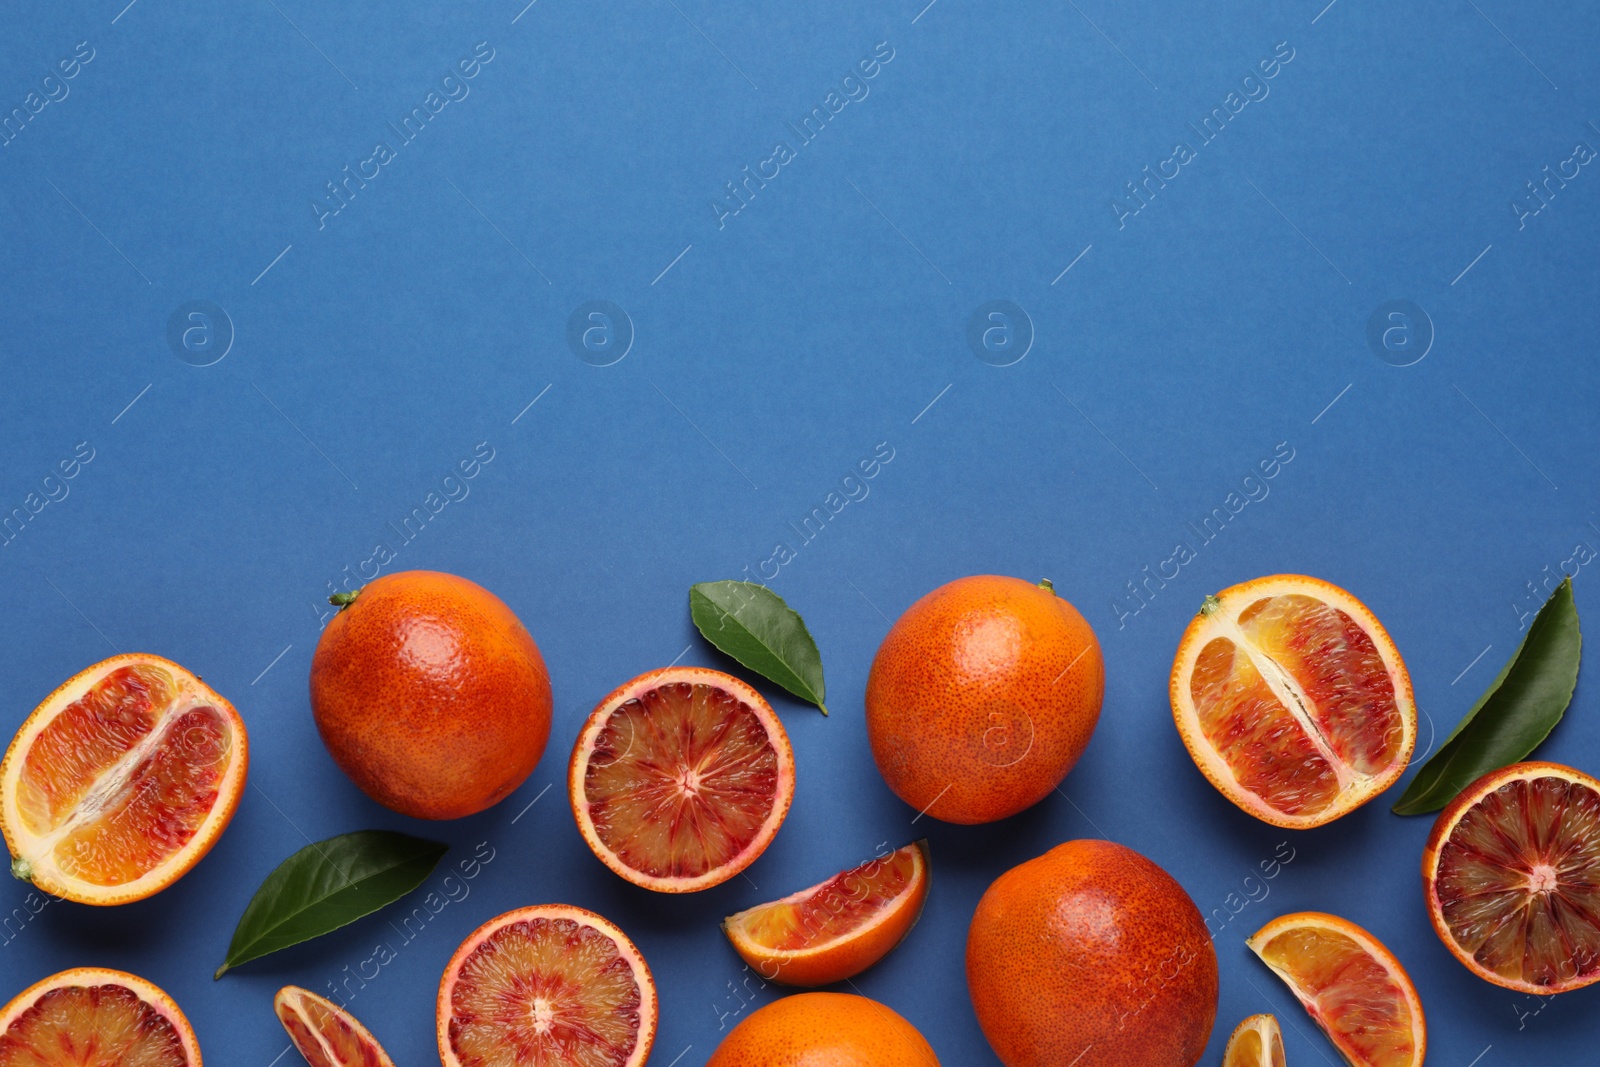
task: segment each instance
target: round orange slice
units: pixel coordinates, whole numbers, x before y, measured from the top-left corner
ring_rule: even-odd
[[[658,1003],[653,977],[636,947],[614,924],[584,909],[562,905],[536,905],[506,913],[482,925],[461,944],[445,969],[437,999],[437,1037],[443,1067],[642,1067],[649,1055],[657,1029]]]
[[[794,793],[794,760],[787,734],[773,710],[755,690],[730,675],[699,667],[670,667],[643,674],[610,693],[595,709],[578,736],[569,767],[569,795],[580,833],[599,859],[629,882],[661,892],[691,892],[720,884],[747,868],[768,847],[788,813]]]
[[[931,880],[931,867],[926,840],[914,843],[782,899],[740,912],[725,919],[722,929],[738,953],[764,979],[797,986],[820,986],[852,977],[886,956],[909,932],[921,915]]]
[[[1477,975],[1504,988],[1541,995],[1569,991],[1600,981],[1600,781],[1572,768],[1548,762],[1522,762],[1488,773],[1466,788],[1438,817],[1424,851],[1422,866],[1426,902],[1436,932],[1452,954]]]
[[[1404,770],[1415,743],[1417,716],[1409,677],[1399,653],[1375,616],[1355,596],[1323,580],[1297,575],[1278,575],[1247,581],[1208,598],[1182,637],[1171,672],[1170,697],[1177,729],[1198,768],[1234,805],[1268,823],[1296,829],[1323,825],[1359,807],[1392,785]]]
[[[393,1062],[369,1031],[349,1013],[327,1000],[303,988],[291,985],[280,989],[274,998],[274,1010],[296,1049],[311,1067],[394,1067]]]
[[[175,882],[208,852],[232,817],[244,787],[249,751],[244,724],[231,704],[178,664],[151,654],[123,654],[89,667],[53,691],[22,724],[0,764],[0,826],[11,854],[14,874],[57,896],[87,904],[112,905],[144,899]]]
[[[144,979],[121,971],[86,967],[59,972],[27,988],[0,1011],[0,1067],[81,1067],[104,1064],[133,1065],[140,1067],[202,1067],[201,1055],[192,1028],[179,1008],[166,993]]]
[[[1222,1067],[1286,1067],[1286,1060],[1279,1026],[1275,1017],[1269,1014],[1259,1014],[1248,1017],[1236,1027],[1225,1049]]]
[[[1426,1049],[1426,1030],[1422,1006],[1410,978],[1393,954],[1367,931],[1340,917],[1312,911],[1284,915],[1258,930],[1246,944],[1281,978],[1352,1067],[1421,1067]]]

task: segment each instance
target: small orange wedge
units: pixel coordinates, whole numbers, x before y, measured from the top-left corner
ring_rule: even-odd
[[[921,915],[931,880],[931,866],[926,840],[914,843],[779,900],[740,912],[725,919],[722,929],[741,957],[765,979],[796,986],[820,986],[852,977],[886,956],[907,934]]]
[[[201,1055],[193,1030],[180,1009],[166,993],[144,979],[121,971],[85,967],[59,972],[27,988],[0,1011],[0,1067],[82,1067],[109,1064],[143,1067],[202,1067]]]
[[[393,1062],[369,1031],[350,1014],[329,1001],[303,988],[291,985],[280,989],[274,998],[274,1011],[296,1048],[311,1067],[394,1067]]]
[[[0,764],[0,827],[13,859],[12,872],[50,894],[83,903],[109,906],[144,899],[175,882],[208,852],[233,815],[245,783],[249,751],[244,724],[230,703],[184,668],[157,655],[123,654],[86,668],[51,693],[22,724]]]
[[[1352,1067],[1421,1067],[1426,1049],[1426,1029],[1422,1005],[1410,978],[1393,954],[1368,932],[1343,918],[1313,911],[1284,915],[1258,930],[1246,944],[1282,979]]]
[[[1222,1067],[1286,1067],[1286,1060],[1279,1026],[1275,1017],[1269,1014],[1259,1014],[1248,1017],[1236,1027],[1225,1049]]]

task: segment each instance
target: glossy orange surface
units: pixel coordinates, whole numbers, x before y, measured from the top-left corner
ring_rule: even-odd
[[[869,998],[850,994],[813,992],[790,995],[764,1006],[736,1025],[708,1060],[705,1067],[939,1067],[936,1055],[918,1030],[892,1009]]]

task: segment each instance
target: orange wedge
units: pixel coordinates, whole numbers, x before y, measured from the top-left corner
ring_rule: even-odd
[[[1421,1067],[1426,1049],[1426,1028],[1421,1002],[1409,977],[1394,955],[1367,931],[1340,917],[1316,912],[1300,912],[1279,917],[1257,931],[1246,943],[1285,983],[1352,1067]]]
[[[0,1067],[98,1067],[103,1064],[145,1067],[202,1067],[201,1055],[192,1027],[168,994],[142,978],[120,971],[86,967],[59,972],[27,988],[0,1011]]]
[[[914,843],[782,899],[728,916],[722,928],[738,954],[765,979],[796,986],[818,986],[853,977],[882,958],[904,938],[921,915],[931,880],[931,867],[926,840]]]
[[[1452,954],[1481,978],[1509,989],[1541,995],[1570,991],[1600,981],[1600,781],[1572,768],[1548,762],[1523,762],[1488,773],[1466,788],[1439,816],[1425,848],[1422,866],[1426,902],[1436,932]]]
[[[1198,768],[1234,805],[1266,822],[1291,829],[1321,826],[1355,809],[1391,786],[1404,770],[1415,743],[1417,716],[1408,673],[1395,646],[1375,616],[1351,594],[1323,580],[1297,575],[1275,575],[1239,584],[1208,598],[1180,641],[1170,679],[1170,697],[1178,732]]]
[[[274,1011],[297,1050],[311,1067],[394,1067],[393,1062],[369,1031],[351,1015],[331,1002],[303,988],[291,985],[280,989],[274,998]]]
[[[1222,1067],[1286,1067],[1286,1060],[1279,1026],[1275,1017],[1269,1014],[1259,1014],[1248,1017],[1236,1027],[1225,1049]]]
[[[244,786],[249,755],[244,723],[227,701],[178,664],[151,654],[123,654],[91,666],[56,689],[22,724],[0,764],[0,826],[13,859],[12,872],[54,895],[87,904],[112,905],[144,899],[175,882],[206,854],[231,819]]]

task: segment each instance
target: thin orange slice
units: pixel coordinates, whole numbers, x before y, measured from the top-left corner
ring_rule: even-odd
[[[0,1067],[98,1067],[102,1064],[135,1067],[202,1067],[201,1055],[192,1028],[179,1008],[166,993],[144,979],[121,971],[86,967],[59,972],[27,988],[0,1011]]]
[[[1393,954],[1367,931],[1340,917],[1312,911],[1284,915],[1258,930],[1246,943],[1288,986],[1328,1038],[1353,1067],[1421,1067],[1426,1049],[1426,1029],[1422,1006],[1410,978]]]
[[[12,872],[49,893],[85,904],[112,905],[144,899],[175,882],[208,852],[232,817],[244,787],[249,750],[244,724],[231,704],[178,664],[151,654],[123,654],[87,668],[53,691],[22,724],[0,764],[0,826],[13,859]]]
[[[280,989],[274,998],[274,1010],[296,1049],[311,1067],[394,1067],[393,1062],[369,1031],[349,1013],[327,1000],[303,988],[291,985]]]
[[[437,999],[437,1039],[444,1067],[641,1067],[648,1059],[658,1023],[658,1000],[652,975],[634,944],[612,923],[584,909],[562,905],[537,905],[508,912],[484,924],[461,944],[445,969]]]
[[[569,795],[580,832],[595,854],[616,873],[634,884],[662,892],[691,892],[720,884],[747,868],[765,850],[786,818],[794,793],[794,760],[787,734],[771,707],[755,690],[730,675],[699,667],[669,667],[639,676],[611,693],[599,704],[579,734],[569,766]]]
[[[1564,765],[1527,761],[1488,773],[1466,788],[1439,816],[1424,850],[1422,869],[1427,906],[1436,932],[1452,954],[1477,975],[1505,988],[1536,994],[1562,993],[1600,981],[1600,781]]]
[[[921,915],[931,880],[931,867],[926,840],[914,843],[782,899],[740,912],[725,919],[722,928],[738,954],[765,979],[796,986],[819,986],[852,977],[883,958],[905,937]]]
[[[1300,575],[1276,575],[1242,583],[1208,598],[1182,637],[1170,676],[1170,698],[1179,734],[1199,769],[1234,805],[1264,821],[1291,829],[1320,826],[1356,809],[1392,785],[1404,770],[1415,743],[1417,717],[1409,677],[1401,657],[1376,617],[1356,598],[1331,583]]]
[[[1269,1014],[1259,1014],[1248,1017],[1236,1027],[1225,1049],[1222,1067],[1287,1067],[1280,1029],[1275,1017]]]

